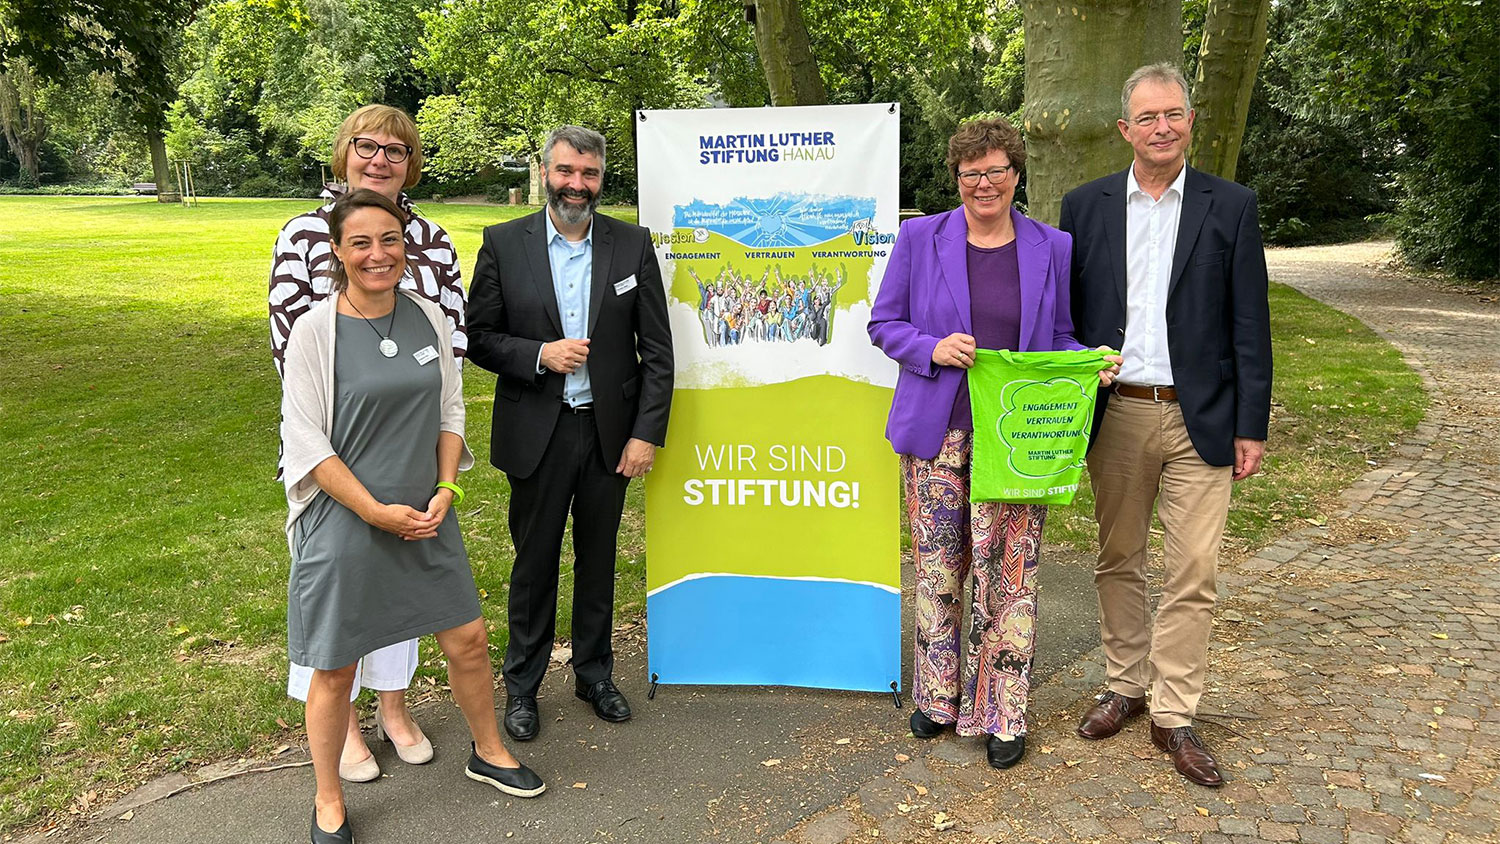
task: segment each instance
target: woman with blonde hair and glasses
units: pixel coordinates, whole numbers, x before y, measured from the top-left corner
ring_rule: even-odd
[[[413,119],[396,107],[375,104],[359,108],[344,120],[334,140],[331,159],[334,176],[348,185],[347,190],[369,189],[393,201],[406,217],[403,229],[407,267],[398,285],[439,306],[451,339],[451,354],[460,361],[468,348],[464,320],[466,302],[456,253],[445,230],[418,214],[404,191],[420,182],[424,154]],[[270,336],[273,359],[279,375],[283,375],[286,345],[295,322],[318,302],[330,296],[333,258],[328,221],[336,199],[347,189],[331,184],[323,193],[325,205],[290,220],[281,231],[274,250],[269,289]],[[351,700],[365,687],[376,691],[380,703],[375,716],[376,736],[390,741],[404,763],[425,764],[433,757],[432,745],[410,715],[405,696],[418,664],[417,640],[412,638],[364,655],[356,670]],[[362,736],[357,708],[352,707],[339,770],[341,777],[350,782],[372,781],[380,776],[380,768]],[[305,701],[312,672],[307,666],[292,663],[287,694]]]

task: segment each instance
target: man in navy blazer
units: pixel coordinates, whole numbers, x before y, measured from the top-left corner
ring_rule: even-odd
[[[1138,69],[1124,85],[1119,130],[1135,151],[1132,167],[1078,187],[1063,200],[1060,228],[1073,235],[1072,305],[1077,338],[1086,345],[1119,344],[1125,358],[1112,396],[1100,395],[1089,459],[1101,545],[1095,574],[1109,687],[1084,717],[1077,732],[1087,739],[1106,739],[1147,708],[1146,693],[1150,688],[1151,738],[1189,781],[1212,787],[1223,782],[1216,761],[1191,726],[1204,683],[1218,553],[1234,482],[1253,476],[1260,468],[1268,426],[1272,369],[1266,269],[1254,192],[1185,165],[1193,119],[1186,80],[1174,66],[1162,63]],[[1150,617],[1145,572],[1152,507],[1163,523],[1166,575],[1154,625]]]

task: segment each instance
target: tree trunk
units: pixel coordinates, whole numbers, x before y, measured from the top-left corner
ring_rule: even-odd
[[[527,155],[529,166],[529,181],[528,204],[535,206],[545,206],[546,200],[541,154],[539,151]]]
[[[1058,220],[1062,196],[1073,187],[1124,167],[1132,158],[1131,148],[1120,136],[1116,124],[1121,115],[1119,95],[1127,76],[1142,65],[1163,61],[1180,62],[1182,43],[1180,0],[1083,0],[1066,4],[1039,0],[1022,0],[1025,45],[1025,107],[1023,113],[1027,142],[1027,191],[1029,216],[1054,225]]]
[[[50,132],[50,127],[36,105],[38,81],[27,63],[16,61],[10,70],[0,73],[0,129],[7,143],[16,155],[21,169],[20,180],[22,185],[35,186],[41,183],[40,147]]]
[[[143,118],[144,127],[151,155],[154,178],[157,188],[157,200],[162,203],[176,203],[182,201],[175,177],[169,164],[164,139],[163,125],[166,117],[162,108],[158,107]]]
[[[827,104],[827,95],[810,43],[799,0],[754,0],[755,19],[754,24],[757,50],[774,106]]]
[[[1196,114],[1190,161],[1194,167],[1230,180],[1234,177],[1258,67],[1264,54],[1271,0],[1210,0],[1204,24],[1198,74],[1193,87],[1192,101]]]

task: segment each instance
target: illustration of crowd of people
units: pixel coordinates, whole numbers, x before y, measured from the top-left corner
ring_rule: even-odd
[[[692,269],[687,270],[699,289],[698,311],[708,345],[712,347],[737,345],[747,341],[770,342],[791,342],[808,337],[821,346],[828,343],[830,336],[830,310],[835,295],[846,281],[843,266],[834,271],[821,270],[814,264],[805,275],[783,276],[779,265],[764,271],[758,282],[726,265],[713,280],[706,282]]]

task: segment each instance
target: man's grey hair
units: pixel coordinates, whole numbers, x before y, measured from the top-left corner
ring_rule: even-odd
[[[1181,71],[1171,62],[1161,62],[1140,67],[1131,74],[1124,84],[1121,98],[1122,118],[1130,120],[1129,103],[1134,91],[1142,81],[1149,81],[1161,84],[1175,84],[1182,90],[1185,110],[1191,111],[1190,90],[1187,81]]]
[[[544,166],[549,168],[551,161],[551,151],[558,142],[565,142],[579,153],[596,155],[600,160],[600,168],[604,169],[606,146],[606,141],[603,135],[591,129],[574,125],[565,125],[552,130],[545,141],[542,157]]]

